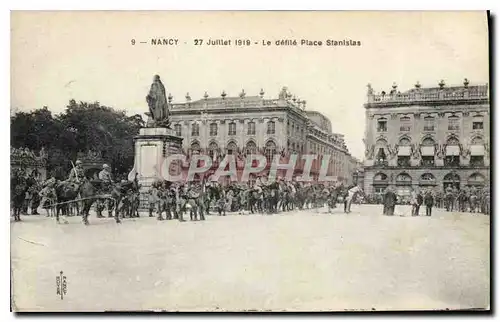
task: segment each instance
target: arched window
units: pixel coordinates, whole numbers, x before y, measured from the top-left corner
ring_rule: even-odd
[[[446,156],[444,162],[445,166],[459,166],[460,162],[460,150],[459,141],[456,137],[452,136],[447,139],[446,152]]]
[[[429,137],[425,137],[427,138],[423,138],[425,139],[423,140],[421,145],[424,146],[433,146],[435,145],[435,141],[431,138]]]
[[[208,150],[210,158],[213,160],[217,157],[218,145],[216,142],[211,142],[208,147]]]
[[[446,176],[445,174],[444,181],[456,182],[459,182],[460,180],[460,176],[458,174],[454,173],[448,173]]]
[[[238,149],[237,145],[234,141],[230,141],[227,145],[227,154],[229,155],[233,155],[237,153]]]
[[[174,130],[176,134],[176,136],[180,136],[178,137],[182,136],[182,126],[179,124],[175,124],[174,126]]]
[[[422,140],[422,142],[420,150],[422,158],[421,159],[421,166],[434,166],[435,162],[435,142],[431,137],[427,137]]]
[[[469,178],[469,180],[478,181],[485,181],[485,177],[481,174],[479,173],[476,173],[472,174]]]
[[[477,136],[473,138],[472,137],[471,144],[472,145],[484,145],[484,141],[482,137],[478,136]]]
[[[210,130],[209,135],[212,136],[217,136],[218,132],[218,124],[214,122],[210,124]]]
[[[396,182],[399,183],[407,184],[411,184],[412,180],[411,176],[405,173],[400,173],[396,178]]]
[[[480,136],[476,136],[471,139],[470,154],[470,161],[469,165],[472,166],[484,166],[484,158],[485,152],[484,141],[482,137]]]
[[[386,162],[387,160],[387,156],[385,150],[385,149],[387,145],[387,141],[384,139],[378,139],[376,142],[376,150],[375,148],[376,154],[376,163],[378,164],[382,164]]]
[[[399,146],[409,146],[411,145],[411,141],[406,137],[404,137],[400,139],[399,142]]]
[[[446,189],[450,187],[458,189],[460,189],[460,177],[457,173],[451,172],[453,173],[449,173],[443,177],[443,188]]]
[[[201,148],[199,142],[195,141],[191,144],[191,145],[190,149],[192,153],[195,152],[200,152],[201,150]]]
[[[373,181],[387,181],[388,178],[386,174],[382,173],[377,173],[374,177]]]
[[[267,134],[275,134],[275,122],[273,121],[269,121],[267,124]]]
[[[468,185],[473,186],[484,186],[485,184],[485,178],[482,174],[478,173],[475,173],[468,177]]]
[[[199,124],[197,123],[193,123],[192,126],[192,130],[191,135],[194,136],[199,136]]]
[[[249,141],[246,145],[245,150],[245,154],[247,155],[256,154],[257,152],[257,147],[254,141]]]
[[[448,146],[453,145],[454,145],[458,146],[459,144],[459,140],[455,137],[452,136],[448,138],[447,143]]]
[[[385,139],[381,138],[376,141],[376,146],[381,147],[386,147],[387,145],[387,141]]]
[[[421,181],[426,182],[435,182],[436,179],[435,178],[433,174],[429,173],[424,173],[420,178]]]
[[[268,164],[272,161],[277,151],[276,150],[277,148],[275,143],[273,143],[275,142],[271,140],[267,142],[265,146],[265,155],[267,159]]]

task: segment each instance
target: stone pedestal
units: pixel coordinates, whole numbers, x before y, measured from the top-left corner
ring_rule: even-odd
[[[435,166],[441,167],[439,166],[444,166],[444,160],[445,159],[435,158]]]
[[[166,174],[162,173],[163,164],[166,156],[182,152],[182,137],[175,136],[173,129],[161,128],[154,128],[144,128],[140,129],[139,135],[134,138],[134,152],[135,150],[134,166],[128,176],[128,180],[134,180],[136,173],[143,191],[148,189],[154,181],[163,179]]]

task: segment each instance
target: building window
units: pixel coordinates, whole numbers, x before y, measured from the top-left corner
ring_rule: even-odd
[[[411,118],[409,117],[401,117],[400,120],[400,131],[403,132],[407,132],[411,131]]]
[[[233,155],[237,153],[238,151],[238,150],[237,146],[235,142],[231,141],[232,142],[228,143],[227,148],[227,154],[229,155]]]
[[[430,184],[435,182],[435,176],[430,173],[424,173],[421,177],[420,179],[422,183]]]
[[[398,144],[399,146],[397,158],[397,162],[398,166],[407,167],[411,166],[410,161],[411,149],[410,145],[412,144],[408,138],[404,137],[405,138],[401,138]]]
[[[446,175],[445,175],[443,179],[443,188],[445,189],[449,187],[453,188],[460,189],[460,177],[458,174],[454,173],[450,173]]]
[[[208,135],[213,136],[217,136],[218,132],[218,127],[217,123],[211,123],[210,126],[210,134]]]
[[[250,135],[255,135],[256,132],[255,127],[255,121],[254,123],[253,121],[248,123],[248,129],[247,134]]]
[[[196,141],[192,143],[190,149],[192,154],[193,153],[199,153],[201,151],[200,144]]]
[[[426,137],[422,142],[421,147],[420,149],[422,158],[421,159],[421,166],[434,166],[435,144],[435,143],[433,139],[429,137]]]
[[[276,144],[272,141],[268,141],[265,146],[265,154],[268,164],[270,164],[276,154]]]
[[[275,134],[275,122],[273,121],[269,121],[267,124],[267,134]]]
[[[245,154],[247,155],[256,154],[257,152],[257,147],[254,141],[249,141],[246,146],[245,150]]]
[[[473,118],[473,122],[472,126],[473,130],[483,130],[483,117],[481,116],[476,116]]]
[[[446,150],[446,155],[444,161],[444,165],[447,166],[459,166],[460,164],[460,145],[458,139],[454,137],[450,137],[447,141]]]
[[[484,166],[484,156],[471,156],[470,159],[470,166]]]
[[[236,135],[236,123],[234,122],[230,122],[232,123],[229,123],[228,131],[228,135],[233,136],[231,135]]]
[[[378,119],[377,124],[377,132],[387,132],[387,120],[384,118],[380,118],[382,119]]]
[[[435,131],[435,121],[434,117],[425,117],[424,120],[424,131],[430,132]]]
[[[387,165],[387,157],[385,153],[383,148],[379,148],[377,154],[375,164],[378,165]]]
[[[175,129],[176,136],[182,136],[182,128],[180,124],[175,124],[174,127],[174,131]]]
[[[209,145],[208,150],[209,155],[212,160],[213,160],[218,157],[217,156],[218,147],[217,143],[213,142],[212,141]]]
[[[194,136],[199,136],[199,125],[198,123],[194,123],[193,125],[192,123],[192,130],[191,135]]]
[[[458,131],[459,129],[459,118],[456,116],[450,116],[448,119],[448,130],[453,131]]]

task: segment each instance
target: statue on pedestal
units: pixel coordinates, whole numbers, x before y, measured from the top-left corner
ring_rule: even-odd
[[[159,77],[161,76],[155,75],[149,93],[146,97],[147,102],[149,107],[149,113],[145,113],[151,118],[153,122],[148,122],[148,126],[153,127],[163,127],[170,128],[169,110],[165,87],[164,86]]]

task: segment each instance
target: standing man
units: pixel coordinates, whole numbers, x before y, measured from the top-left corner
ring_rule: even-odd
[[[111,191],[111,187],[113,183],[110,166],[106,164],[103,165],[103,170],[100,171],[98,176],[102,183],[103,190],[108,193],[112,192]],[[113,204],[112,201],[108,198],[108,217],[110,218],[114,217],[112,215]]]
[[[420,192],[421,191],[415,190],[412,193],[412,197],[411,201],[412,207],[412,216],[419,216],[419,209],[423,202],[423,198]]]
[[[385,212],[384,214],[388,216],[394,216],[395,206],[397,202],[397,197],[395,193],[393,192],[391,187],[388,187],[384,196],[384,206]]]
[[[426,216],[431,216],[432,210],[432,208],[434,204],[434,198],[430,190],[427,190],[426,194],[425,195],[424,201],[426,208]]]

